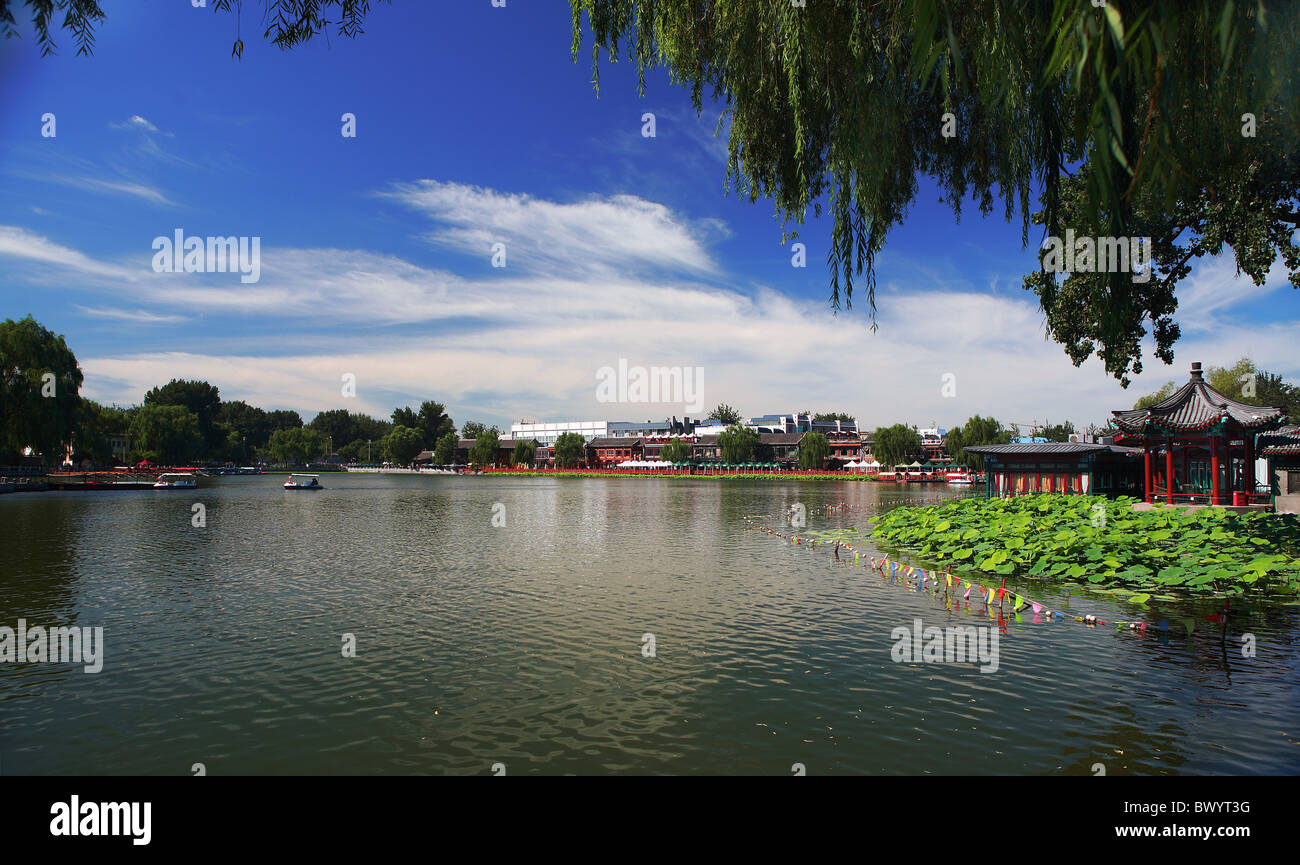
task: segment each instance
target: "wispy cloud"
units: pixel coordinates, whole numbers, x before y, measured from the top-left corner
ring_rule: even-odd
[[[383,195],[422,213],[440,226],[426,236],[431,243],[489,259],[494,242],[506,244],[507,267],[564,275],[659,270],[710,274],[718,271],[704,244],[712,232],[711,224],[692,225],[661,204],[630,195],[591,198],[571,203],[553,202],[523,194],[503,193],[481,187],[427,180],[397,184]]]
[[[87,315],[97,318],[144,324],[184,322],[190,320],[187,316],[157,313],[144,310],[126,310],[108,307],[95,308],[78,305],[74,307]]]
[[[48,179],[62,184],[100,193],[125,195],[142,199],[164,206],[175,206],[175,202],[170,201],[159,189],[147,185],[123,180],[110,180],[81,176],[55,176]]]
[[[202,313],[226,324],[188,335],[187,351],[124,350],[82,357],[90,396],[131,403],[150,387],[176,376],[210,379],[230,398],[311,412],[343,406],[386,415],[394,406],[433,396],[448,402],[457,417],[506,422],[518,416],[644,418],[686,413],[684,405],[604,404],[596,401],[596,371],[625,357],[632,365],[704,367],[704,402],[728,402],[751,414],[807,408],[853,412],[866,424],[904,421],[950,425],[977,413],[1012,421],[1048,420],[1098,423],[1167,379],[1183,377],[1182,358],[1229,364],[1245,345],[1258,364],[1286,375],[1298,374],[1293,320],[1252,328],[1223,297],[1252,296],[1245,280],[1223,282],[1222,262],[1205,262],[1182,299],[1181,318],[1215,317],[1220,326],[1213,332],[1192,328],[1179,346],[1178,369],[1153,365],[1125,392],[1092,360],[1075,369],[1058,345],[1044,338],[1042,313],[1029,293],[995,292],[947,271],[919,279],[893,279],[878,299],[880,330],[872,333],[864,313],[832,315],[820,299],[798,299],[766,285],[736,282],[716,266],[692,225],[664,206],[629,195],[565,203],[428,180],[387,193],[439,223],[438,246],[469,244],[487,259],[489,238],[504,239],[511,250],[507,269],[474,266],[464,274],[365,249],[263,247],[261,282],[242,286],[228,274],[154,274],[143,250],[136,265],[102,262],[16,226],[0,227],[0,257],[27,263],[20,276],[49,282],[51,272],[112,284],[119,306],[87,301],[81,312],[140,328]],[[343,373],[357,375],[358,398],[346,401],[338,391]],[[947,374],[956,375],[957,397],[943,396]],[[246,330],[238,322],[247,315],[258,325]]]
[[[133,115],[125,121],[120,123],[110,124],[110,128],[122,130],[123,129],[141,129],[153,133],[158,133],[159,131],[157,127],[145,118],[139,115]]]

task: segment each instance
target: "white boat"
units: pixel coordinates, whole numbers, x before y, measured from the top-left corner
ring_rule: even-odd
[[[164,473],[159,476],[153,485],[154,489],[193,489],[197,487],[197,475],[188,473]]]
[[[318,475],[300,474],[290,474],[283,485],[285,490],[318,490],[323,488],[319,481]]]
[[[945,478],[946,482],[951,485],[972,485],[974,482],[974,474],[963,468],[957,468],[947,472]]]

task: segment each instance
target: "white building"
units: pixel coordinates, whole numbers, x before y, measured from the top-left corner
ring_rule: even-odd
[[[510,434],[512,439],[536,439],[541,446],[553,446],[560,435],[564,433],[579,433],[589,442],[592,438],[609,436],[609,421],[532,422],[522,421],[511,425]]]

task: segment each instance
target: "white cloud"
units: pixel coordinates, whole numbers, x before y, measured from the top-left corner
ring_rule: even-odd
[[[703,367],[705,406],[727,401],[748,414],[797,410],[849,411],[867,425],[899,422],[951,426],[977,413],[1016,423],[1071,420],[1081,426],[1100,422],[1170,378],[1184,380],[1188,359],[1223,365],[1246,353],[1269,370],[1296,377],[1295,312],[1263,327],[1244,324],[1228,298],[1258,297],[1246,284],[1226,281],[1220,261],[1200,266],[1181,301],[1180,320],[1215,319],[1216,329],[1188,328],[1174,370],[1153,362],[1126,392],[1093,359],[1075,369],[1057,344],[1047,340],[1035,297],[1024,292],[994,293],[942,271],[928,278],[892,279],[878,297],[880,330],[872,333],[864,309],[833,315],[821,298],[797,299],[764,286],[725,285],[695,228],[663,206],[630,195],[565,204],[428,180],[391,193],[446,227],[438,243],[471,244],[502,237],[512,247],[507,269],[475,268],[482,276],[464,276],[370,250],[262,248],[262,281],[242,286],[234,274],[153,274],[143,250],[137,266],[103,263],[17,227],[0,227],[0,257],[112,281],[123,307],[92,304],[84,312],[142,325],[184,314],[252,315],[263,328],[213,327],[186,334],[186,350],[83,354],[87,394],[106,401],[135,403],[148,388],[174,377],[208,379],[228,398],[310,412],[345,406],[385,416],[397,405],[434,397],[447,403],[455,418],[506,422],[521,417],[643,419],[686,414],[683,404],[600,404],[595,396],[596,370],[625,358],[630,365]],[[358,397],[349,401],[338,393],[342,373],[357,375]],[[941,395],[945,374],[956,375],[956,398]]]
[[[505,243],[508,267],[559,274],[626,272],[632,269],[656,269],[703,274],[715,273],[716,267],[706,251],[702,236],[711,232],[708,225],[691,226],[662,205],[631,195],[592,198],[572,203],[558,203],[520,194],[507,194],[474,186],[425,180],[398,184],[384,196],[416,209],[441,226],[428,236],[432,243],[489,259],[493,243]]]

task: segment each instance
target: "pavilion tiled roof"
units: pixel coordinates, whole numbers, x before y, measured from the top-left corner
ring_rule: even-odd
[[[1280,428],[1269,434],[1260,437],[1259,442],[1260,448],[1259,455],[1265,457],[1291,455],[1300,455],[1300,425],[1288,425]]]
[[[1113,412],[1115,424],[1126,433],[1140,433],[1146,430],[1148,424],[1170,431],[1195,431],[1211,427],[1223,420],[1231,420],[1247,431],[1264,429],[1282,419],[1282,408],[1250,405],[1231,399],[1208,385],[1203,379],[1200,363],[1193,363],[1189,382],[1165,399],[1147,409],[1119,410]]]
[[[1109,451],[1122,454],[1141,454],[1143,449],[1110,444],[1073,442],[1038,442],[1034,443],[1015,443],[972,446],[963,448],[964,452],[974,453],[982,455],[1074,455]]]

